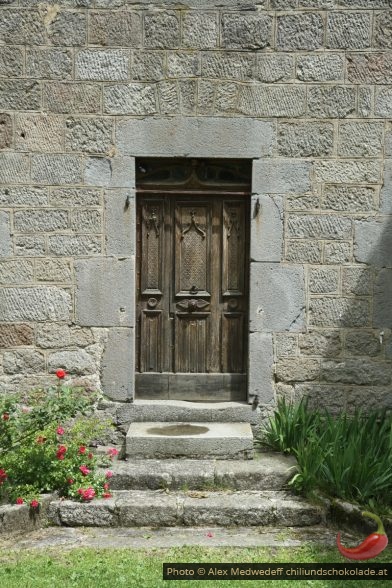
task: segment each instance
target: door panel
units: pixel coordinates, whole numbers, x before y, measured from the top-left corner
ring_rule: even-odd
[[[137,359],[136,392],[138,398],[172,398],[194,400],[213,400],[246,399],[246,343],[248,267],[247,237],[248,223],[248,202],[245,198],[229,199],[223,196],[167,195],[160,197],[141,196],[138,200],[137,227],[138,237],[137,265],[138,271],[137,310]]]

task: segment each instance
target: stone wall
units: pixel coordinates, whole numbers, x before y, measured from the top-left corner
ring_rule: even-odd
[[[211,156],[206,138],[217,144],[218,157],[252,157],[254,161],[254,203],[261,203],[260,218],[253,223],[251,239],[258,256],[252,260],[251,289],[260,299],[251,301],[251,341],[252,391],[268,410],[280,394],[294,399],[308,393],[316,403],[334,409],[392,405],[392,303],[392,0],[186,0],[181,4],[172,0],[0,0],[0,391],[10,391],[52,381],[57,367],[64,367],[75,379],[102,386],[108,397],[119,402],[132,400],[134,321],[133,279],[134,257],[134,207],[125,203],[134,197],[134,157],[141,155],[188,155],[187,144],[193,141],[193,156]],[[212,131],[196,145],[203,119]],[[171,128],[176,128],[177,149],[171,153]],[[154,132],[153,121],[161,121],[160,133]]]

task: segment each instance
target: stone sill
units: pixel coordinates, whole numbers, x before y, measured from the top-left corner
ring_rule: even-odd
[[[28,504],[18,505],[13,505],[7,504],[0,507],[0,536],[22,534],[48,526],[48,512],[50,503],[57,498],[56,494],[44,494],[39,497],[40,506],[37,511],[31,509]]]

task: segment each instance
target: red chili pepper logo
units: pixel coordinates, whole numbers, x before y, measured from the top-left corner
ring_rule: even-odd
[[[378,526],[377,531],[371,534],[359,545],[353,548],[345,548],[340,541],[340,531],[337,536],[337,546],[341,554],[348,559],[357,560],[365,560],[374,558],[380,554],[385,549],[388,544],[388,538],[385,532],[381,519],[376,515],[365,510],[361,515],[372,518],[377,522]]]

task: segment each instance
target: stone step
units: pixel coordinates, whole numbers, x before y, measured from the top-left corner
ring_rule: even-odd
[[[160,460],[156,459],[140,460],[129,459],[125,461],[121,460],[114,462],[111,468],[113,475],[110,481],[110,487],[114,490],[149,489],[154,490],[165,489],[176,490],[185,488],[189,490],[218,489],[249,490],[281,490],[293,476],[296,468],[296,462],[294,458],[277,453],[263,453],[255,452],[255,458],[251,460],[192,460],[188,459],[178,460]]]
[[[153,491],[115,491],[112,498],[95,500],[87,503],[78,503],[73,501],[61,500],[52,502],[49,511],[49,520],[54,524],[75,527],[143,527],[206,526],[212,525],[224,527],[251,526],[302,527],[320,524],[325,521],[325,513],[321,508],[310,504],[304,500],[280,491],[249,492],[215,492],[199,491],[177,492]]]
[[[213,458],[224,459],[252,459],[254,452],[253,436],[250,424],[245,422],[233,422],[229,423],[215,422],[135,422],[130,425],[126,438],[126,454],[134,459],[143,459],[154,458],[163,459],[178,458],[209,459]]]

